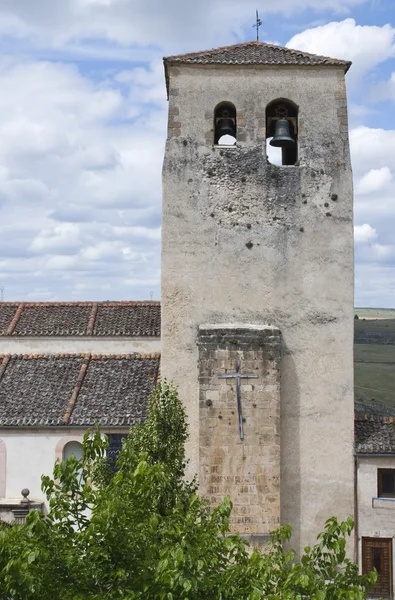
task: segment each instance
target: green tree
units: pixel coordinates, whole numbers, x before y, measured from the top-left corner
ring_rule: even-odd
[[[119,470],[114,474],[107,468],[106,443],[99,431],[85,435],[83,459],[77,460],[73,457],[55,465],[53,477],[41,478],[50,508],[48,516],[30,511],[26,525],[0,529],[0,597],[16,600],[257,600],[340,600],[361,600],[366,597],[366,586],[374,583],[374,575],[361,577],[355,565],[347,559],[345,550],[346,540],[352,529],[352,519],[340,524],[332,517],[314,546],[307,549],[299,562],[292,551],[283,551],[284,542],[289,542],[291,527],[282,527],[274,533],[266,552],[251,551],[240,537],[229,533],[231,504],[228,498],[214,511],[196,494],[196,481],[187,482],[185,478],[186,463],[184,449],[187,433],[186,415],[175,388],[165,382],[152,395],[147,423],[135,427],[122,448],[117,465]]]

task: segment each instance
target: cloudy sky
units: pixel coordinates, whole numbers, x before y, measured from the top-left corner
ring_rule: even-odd
[[[0,0],[0,286],[4,287],[4,300],[150,299],[159,299],[161,200],[161,169],[166,129],[166,102],[162,63],[162,55],[226,45],[253,39],[252,25],[257,7],[263,22],[260,39],[320,54],[353,60],[353,66],[347,77],[355,196],[356,306],[395,307],[395,0],[198,0]]]

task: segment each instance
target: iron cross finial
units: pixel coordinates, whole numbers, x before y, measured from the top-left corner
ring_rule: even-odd
[[[262,22],[259,16],[258,10],[256,10],[256,23],[252,26],[257,29],[256,30],[257,41],[259,41],[259,28],[262,24]]]

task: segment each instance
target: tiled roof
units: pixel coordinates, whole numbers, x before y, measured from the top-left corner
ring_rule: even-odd
[[[57,355],[35,358],[25,358],[22,354],[10,358],[0,381],[0,424],[5,425],[60,425],[66,412],[70,397],[81,368],[83,357],[79,356],[61,356]]]
[[[24,305],[19,318],[12,332],[12,336],[24,336],[37,335],[37,331],[41,336],[56,335],[84,335],[87,329],[91,308],[88,304],[48,304]]]
[[[158,337],[160,333],[160,303],[151,301],[125,301],[121,302],[60,302],[14,303],[0,302],[0,336],[87,336],[153,336]]]
[[[165,73],[167,90],[169,90],[169,74],[168,69],[171,64],[231,65],[263,65],[286,66],[337,66],[342,67],[346,73],[351,66],[351,62],[339,59],[317,55],[272,44],[255,41],[251,41],[238,44],[201,51],[175,55],[164,57]]]
[[[165,65],[176,63],[191,64],[215,64],[230,65],[234,64],[243,65],[291,65],[314,66],[342,66],[346,72],[352,63],[349,61],[313,54],[276,45],[257,41],[251,41],[238,44],[201,51],[169,56],[164,58]]]
[[[19,305],[16,303],[6,303],[2,302],[0,305],[0,335],[6,335],[9,327],[17,311]]]
[[[102,336],[114,335],[119,336],[125,335],[130,336],[156,336],[160,335],[160,308],[159,303],[125,305],[118,303],[100,303],[98,307],[93,331],[93,335]]]
[[[70,425],[85,425],[99,422],[103,425],[133,425],[147,417],[147,400],[155,385],[157,378],[159,366],[159,358],[154,356],[150,358],[117,358],[113,356],[101,356],[90,361],[78,398],[78,402],[69,421]]]
[[[355,451],[359,454],[395,454],[395,416],[374,416],[368,413],[364,414],[355,413]]]
[[[126,427],[133,425],[146,417],[148,397],[157,383],[159,375],[160,356],[156,354],[110,355],[57,355],[0,355],[0,426],[52,426],[56,425],[79,426],[91,426],[97,424],[111,426],[122,425]]]

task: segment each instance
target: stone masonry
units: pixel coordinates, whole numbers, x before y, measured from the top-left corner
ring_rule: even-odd
[[[255,327],[272,325],[281,331],[281,523],[293,525],[293,546],[297,551],[314,542],[326,519],[335,514],[340,520],[353,514],[353,194],[347,123],[345,74],[349,64],[255,43],[236,48],[231,46],[220,51],[220,64],[210,62],[210,51],[197,60],[195,56],[165,61],[169,96],[169,127],[163,170],[161,374],[176,383],[186,407],[191,434],[187,447],[191,477],[206,467],[217,467],[227,436],[234,441],[235,465],[248,449],[250,465],[255,459],[255,443],[251,445],[249,387],[242,391],[245,421],[245,440],[241,445],[232,408],[236,409],[234,382],[218,381],[212,407],[205,407],[198,379],[199,346],[196,339],[200,325],[208,323],[219,328],[225,323],[235,328],[239,323]],[[274,166],[266,157],[266,117],[269,104],[281,99],[290,102],[297,109],[298,159],[295,165]],[[237,145],[229,147],[214,145],[214,112],[222,101],[234,105],[237,116]],[[208,434],[201,428],[215,420],[219,447],[205,444]],[[223,463],[223,477],[236,477],[232,460]],[[258,64],[256,55],[270,53],[270,63]],[[237,498],[242,486],[235,481],[232,498]],[[229,407],[221,395],[226,388],[230,391]],[[247,358],[242,356],[242,370],[249,370]],[[218,419],[220,407],[231,413]],[[232,356],[228,369],[236,369]],[[234,58],[242,51],[242,63]],[[216,483],[205,481],[203,485],[213,487]],[[244,385],[259,385],[251,380]]]
[[[204,325],[199,328],[198,340],[199,354],[200,459],[200,492],[210,500],[213,507],[217,506],[226,495],[230,496],[233,506],[231,521],[232,529],[247,536],[254,535],[254,544],[263,542],[269,532],[279,526],[280,520],[280,366],[281,338],[279,329],[271,327]],[[244,434],[244,439],[240,439],[235,379],[219,379],[219,375],[235,372],[236,361],[240,361],[240,373],[256,374],[257,378],[241,379],[241,400]]]

